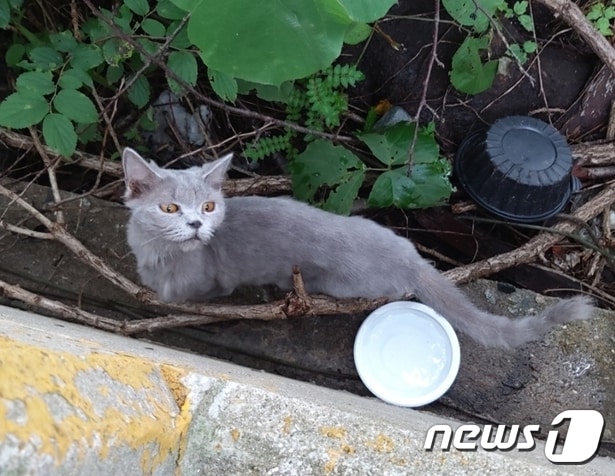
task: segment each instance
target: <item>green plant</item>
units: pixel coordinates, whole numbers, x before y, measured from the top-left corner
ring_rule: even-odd
[[[339,56],[344,42],[358,42],[367,38],[371,30],[366,24],[382,17],[396,0],[313,0],[309,1],[281,0],[274,2],[256,2],[252,0],[234,0],[223,4],[218,0],[171,0],[179,7],[190,13],[188,25],[188,35],[193,44],[199,48],[200,55],[212,74],[217,76],[219,82],[227,86],[222,92],[214,88],[221,97],[234,100],[228,92],[236,88],[228,88],[229,84],[238,79],[260,84],[278,86],[285,82],[307,77],[327,67]]]
[[[498,69],[499,59],[493,59],[490,47],[494,30],[504,38],[498,18],[498,13],[509,19],[516,19],[529,34],[534,32],[533,20],[529,12],[529,4],[527,0],[517,1],[510,7],[505,0],[443,0],[443,5],[456,22],[469,29],[469,33],[456,52],[453,57],[450,78],[451,82],[455,88],[462,92],[470,94],[477,94],[489,88],[492,84]],[[526,62],[529,54],[535,53],[537,46],[533,39],[520,44],[514,43],[509,43],[505,40],[507,48],[506,55],[521,64]]]
[[[599,2],[592,4],[586,15],[587,18],[602,35],[606,37],[613,35],[612,24],[613,19],[615,19],[615,1],[611,0],[603,2]]]
[[[449,197],[452,189],[449,179],[450,163],[439,156],[439,148],[434,136],[435,128],[433,124],[417,130],[416,123],[402,122],[381,131],[370,131],[358,134],[358,138],[364,142],[381,165],[380,167],[369,167],[353,153],[346,148],[318,139],[310,143],[305,150],[290,162],[295,194],[298,198],[318,204],[328,210],[343,214],[349,214],[353,202],[366,180],[367,173],[377,174],[368,197],[368,205],[375,207],[423,208],[440,204]]]
[[[127,94],[130,101],[140,109],[150,101],[150,87],[147,77],[138,73],[144,70],[149,62],[126,41],[118,37],[105,20],[91,17],[82,24],[77,36],[66,27],[60,26],[57,32],[30,32],[25,24],[22,0],[0,0],[0,26],[9,27],[15,32],[13,43],[5,53],[6,64],[20,72],[16,79],[14,92],[0,103],[0,125],[13,128],[24,128],[41,124],[43,137],[48,145],[67,158],[76,150],[78,140],[85,142],[96,138],[99,112],[92,99],[96,86],[113,89],[123,80],[132,83]],[[168,0],[158,0],[151,9],[147,0],[125,0],[116,11],[100,10],[105,18],[128,36],[135,37],[146,52],[155,53],[161,49],[169,37],[173,39],[168,46],[170,51],[166,57],[168,67],[190,84],[195,84],[197,79],[197,63],[193,53],[188,50],[190,46],[182,21],[185,14]],[[167,78],[169,87],[178,94],[182,88],[171,78]],[[7,4],[10,8],[7,16]]]
[[[341,65],[337,64],[311,75],[307,78],[292,82],[286,93],[276,98],[280,101],[285,103],[286,120],[301,124],[310,129],[321,132],[330,130],[340,125],[341,119],[348,111],[348,99],[345,89],[356,84],[365,77],[354,65]],[[274,136],[261,138],[248,146],[243,155],[252,160],[258,160],[277,152],[283,152],[289,158],[293,158],[297,152],[292,141],[298,136],[293,129],[287,129],[282,133]],[[312,136],[306,136],[302,139],[308,142],[312,140]],[[245,89],[250,89],[252,85],[247,85]]]
[[[151,78],[160,78],[156,64],[161,58],[175,75],[166,75],[167,86],[178,95],[185,93],[180,83],[194,86],[199,78],[198,55],[203,60],[212,88],[222,99],[234,101],[238,94],[253,90],[263,99],[285,103],[287,119],[315,131],[335,131],[348,111],[348,100],[345,90],[364,77],[355,66],[331,65],[339,55],[343,43],[358,43],[372,33],[369,24],[382,16],[396,0],[277,0],[275,4],[242,0],[235,0],[222,4],[213,0],[123,0],[112,10],[101,9],[78,24],[63,24],[63,19],[55,21],[56,31],[30,31],[28,17],[21,0],[0,0],[0,27],[11,29],[13,40],[5,55],[6,63],[17,72],[14,92],[0,103],[0,126],[15,128],[40,126],[46,143],[67,158],[74,152],[79,141],[84,144],[101,138],[103,129],[100,96],[125,101],[122,95],[142,112],[133,127],[124,132],[126,138],[137,138],[141,130],[152,129],[152,110],[143,108],[151,101]],[[329,209],[347,214],[360,188],[368,186],[374,176],[369,199],[371,205],[408,207],[433,205],[449,194],[448,171],[439,157],[432,129],[417,129],[416,125],[408,123],[379,132],[368,131],[358,135],[382,165],[370,168],[350,150],[311,136],[298,137],[293,128],[280,135],[262,139],[252,152],[255,159],[279,149],[290,155],[294,189],[297,196],[319,202]],[[295,148],[297,142],[308,145],[300,155]]]

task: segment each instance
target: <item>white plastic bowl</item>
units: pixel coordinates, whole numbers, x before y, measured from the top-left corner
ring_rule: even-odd
[[[451,325],[441,316],[428,306],[413,302],[400,301],[386,304],[372,312],[363,323],[358,332],[354,344],[354,357],[356,368],[363,383],[374,395],[391,404],[407,407],[419,407],[430,403],[441,397],[450,387],[456,378],[460,363],[460,352],[458,339]]]

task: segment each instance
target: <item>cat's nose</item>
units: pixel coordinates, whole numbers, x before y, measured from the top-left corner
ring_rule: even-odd
[[[199,229],[202,225],[202,222],[198,220],[195,220],[187,223],[188,225],[189,226],[195,229]]]

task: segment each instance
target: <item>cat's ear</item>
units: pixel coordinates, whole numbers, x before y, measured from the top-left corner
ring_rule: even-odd
[[[231,163],[232,158],[232,154],[229,154],[221,158],[204,166],[203,180],[209,185],[214,188],[219,189],[224,181],[226,176],[226,173]]]
[[[133,198],[138,196],[154,187],[161,178],[154,168],[134,150],[128,147],[123,150],[122,157],[122,161],[125,177],[126,191],[125,198]]]

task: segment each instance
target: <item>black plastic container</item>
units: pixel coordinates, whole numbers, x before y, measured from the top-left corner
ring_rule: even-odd
[[[460,146],[455,157],[455,170],[460,183],[472,198],[488,211],[507,220],[527,223],[542,221],[560,212],[566,205],[578,182],[571,176],[572,158],[570,149],[564,137],[552,126],[540,120],[524,116],[510,116],[498,120],[487,130],[469,136]]]

